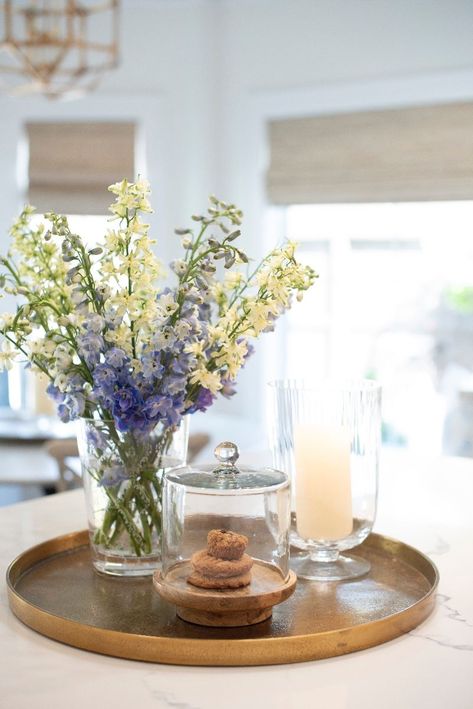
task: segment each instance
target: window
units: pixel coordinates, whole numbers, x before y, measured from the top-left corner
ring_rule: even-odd
[[[289,206],[285,211],[287,236],[300,242],[301,257],[320,272],[320,279],[301,304],[289,312],[284,376],[336,376],[373,377],[383,382],[384,441],[394,445],[404,445],[433,453],[443,451],[454,454],[473,455],[473,421],[469,408],[473,407],[473,202],[316,205]]]
[[[107,232],[109,215],[108,208],[114,197],[107,191],[107,186],[123,176],[135,179],[135,125],[127,121],[122,122],[98,121],[93,122],[75,121],[47,122],[49,121],[27,122],[25,127],[27,142],[25,153],[28,157],[27,173],[28,177],[27,194],[24,199],[37,208],[37,213],[32,222],[42,220],[42,213],[52,210],[67,215],[71,229],[81,235],[90,247]],[[44,395],[45,382],[32,380],[31,374],[25,370],[22,364],[18,364],[9,372],[0,377],[0,407],[20,413],[44,413]],[[54,409],[46,407],[48,413]]]

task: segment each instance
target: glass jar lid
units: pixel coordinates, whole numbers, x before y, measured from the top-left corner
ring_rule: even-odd
[[[173,469],[167,473],[166,479],[173,483],[182,485],[196,493],[221,494],[249,494],[274,490],[289,485],[288,476],[283,472],[268,467],[260,468],[236,465],[239,455],[238,446],[232,442],[226,441],[216,446],[214,453],[218,463],[217,465],[207,464],[191,466],[184,466]]]

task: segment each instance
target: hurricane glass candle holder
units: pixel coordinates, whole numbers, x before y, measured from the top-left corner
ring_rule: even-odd
[[[354,578],[369,572],[369,563],[364,559],[342,553],[362,543],[372,530],[376,513],[381,422],[381,386],[370,380],[318,384],[305,381],[281,380],[270,384],[273,396],[272,450],[275,467],[288,473],[291,479],[293,494],[292,500],[291,567],[299,577],[314,580],[331,581]]]

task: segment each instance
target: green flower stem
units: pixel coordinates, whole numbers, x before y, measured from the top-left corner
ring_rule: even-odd
[[[129,510],[134,502],[141,522],[144,543],[141,550],[145,553],[152,553],[152,533],[154,528],[158,536],[161,531],[161,518],[148,483],[141,482],[131,482],[124,495],[121,501],[123,508]],[[115,503],[111,501],[107,510],[102,527],[98,530],[100,534],[100,538],[106,540],[106,546],[111,547],[125,527],[128,531],[123,517],[117,514],[117,509]],[[109,536],[110,526],[115,523],[114,532]]]
[[[161,515],[158,509],[158,504],[161,499],[161,488],[156,482],[156,487],[154,487],[156,494],[156,500],[155,502],[149,481],[143,480],[142,484],[146,491],[148,496],[149,502],[149,512],[153,523],[155,528],[158,535],[162,532],[162,524]]]
[[[145,549],[146,544],[141,532],[134,522],[133,515],[128,506],[131,501],[131,495],[127,501],[127,505],[124,504],[124,499],[120,499],[119,495],[111,488],[104,487],[104,491],[109,499],[109,503],[102,526],[94,533],[94,541],[99,544],[103,544],[109,548],[112,539],[107,535],[115,520],[115,529],[111,538],[117,537],[119,531],[117,522],[120,520],[127,531],[137,556],[141,556],[141,551]],[[99,483],[95,475],[91,476]],[[130,488],[126,491],[129,492]]]
[[[104,533],[106,539],[108,530],[104,525],[109,518],[114,524],[114,530],[106,546],[113,546],[113,544],[122,532],[125,525],[123,518],[118,513],[118,509],[114,500],[110,499],[100,531]],[[125,509],[129,509],[133,499],[133,490],[131,482],[120,500],[119,494],[118,493],[117,498],[121,503]]]
[[[152,551],[152,526],[149,525],[148,519],[149,509],[147,504],[143,502],[142,498],[138,495],[135,495],[135,500],[138,513],[141,521],[142,531],[144,539],[144,546],[143,551],[149,555]]]
[[[124,526],[128,533],[136,554],[140,556],[146,545],[143,535],[136,525],[133,519],[133,516],[128,508],[123,503],[112,489],[106,489],[107,494],[112,503],[115,507],[122,521]]]
[[[101,528],[96,531],[94,538],[97,544],[102,544],[107,547],[111,546],[117,537],[121,527],[118,523],[120,519],[117,515],[117,509],[109,502]],[[113,526],[113,532],[111,531]]]

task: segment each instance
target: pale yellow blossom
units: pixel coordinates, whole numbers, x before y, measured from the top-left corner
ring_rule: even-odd
[[[5,341],[2,346],[2,350],[0,353],[0,369],[4,369],[8,370],[12,369],[17,356],[17,352],[12,349],[12,345],[7,341]]]
[[[193,372],[190,378],[190,383],[193,384],[198,383],[203,387],[211,391],[212,394],[216,394],[222,387],[220,376],[217,372],[211,372],[206,369],[202,367]]]

